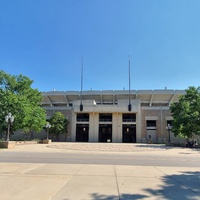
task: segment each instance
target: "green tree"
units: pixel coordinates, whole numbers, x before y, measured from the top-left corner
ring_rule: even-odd
[[[55,112],[50,119],[49,122],[51,125],[50,131],[49,129],[50,134],[55,134],[57,138],[58,141],[59,139],[59,134],[67,133],[68,123],[67,119],[66,119],[65,115],[60,112]]]
[[[5,117],[8,113],[12,113],[15,118],[12,128],[12,132],[19,130],[23,130],[24,133],[27,133],[31,131],[35,131],[37,132],[41,131],[46,122],[46,115],[45,110],[41,107],[42,95],[38,90],[31,87],[33,81],[26,76],[21,75],[21,74],[17,76],[8,74],[3,71],[0,71],[0,132],[5,131]]]
[[[192,134],[200,135],[200,97],[199,88],[191,87],[189,87],[189,88],[185,90],[187,94],[180,96],[180,97],[178,102],[175,102],[171,104],[170,108],[173,118],[173,124],[172,131],[176,136],[178,135],[186,138],[190,138],[194,135]]]

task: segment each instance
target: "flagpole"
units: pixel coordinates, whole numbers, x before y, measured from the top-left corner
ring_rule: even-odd
[[[130,94],[131,86],[131,82],[130,69],[130,54],[129,56],[129,66],[128,64],[129,68],[129,100],[128,111],[131,111],[132,110],[131,101]]]
[[[81,89],[80,102],[80,111],[83,111],[82,96],[83,82],[83,56],[81,59]]]

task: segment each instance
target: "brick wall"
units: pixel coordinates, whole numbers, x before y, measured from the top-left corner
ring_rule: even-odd
[[[156,134],[157,140],[166,140],[164,139],[168,138],[168,132],[166,130],[167,120],[171,118],[171,114],[170,110],[169,110],[165,108],[152,108],[153,109],[149,108],[148,109],[142,108],[142,138],[146,138],[146,120],[147,118],[151,120],[151,117],[153,121],[154,120],[156,119]]]

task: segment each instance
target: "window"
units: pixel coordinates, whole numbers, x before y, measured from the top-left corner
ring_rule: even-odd
[[[99,121],[102,122],[112,122],[112,114],[108,114],[102,113],[104,114],[99,114]]]
[[[78,113],[77,116],[77,122],[89,122],[89,114],[87,113]]]
[[[127,113],[123,114],[123,122],[136,122],[136,114],[130,114]]]
[[[167,120],[167,126],[169,124],[171,127],[173,125],[173,121],[171,120]]]
[[[156,120],[147,120],[146,123],[146,129],[149,130],[156,129]]]

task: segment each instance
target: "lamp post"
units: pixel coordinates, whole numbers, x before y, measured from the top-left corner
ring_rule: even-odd
[[[170,124],[167,124],[166,129],[167,130],[169,135],[168,140],[169,143],[171,143],[170,135],[171,131],[172,128]]]
[[[7,141],[11,140],[9,138],[11,125],[12,125],[14,121],[14,117],[11,113],[7,113],[9,114],[5,116],[5,121],[8,125],[7,130],[7,137],[6,141]]]
[[[49,130],[51,127],[51,125],[48,121],[46,125],[47,135],[47,140],[49,140]]]

